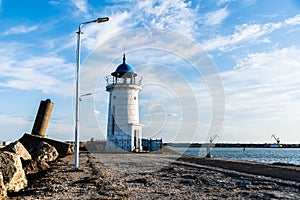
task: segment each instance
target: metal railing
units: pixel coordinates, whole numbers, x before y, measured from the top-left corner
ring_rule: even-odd
[[[105,78],[107,86],[120,84],[121,85],[125,85],[123,84],[130,85],[136,85],[140,86],[142,83],[142,77],[138,77],[137,79],[137,77],[127,78],[119,78],[111,76],[106,76]]]

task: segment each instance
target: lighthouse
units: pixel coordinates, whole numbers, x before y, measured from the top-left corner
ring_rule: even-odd
[[[142,150],[142,127],[143,125],[139,123],[139,114],[138,93],[142,90],[141,85],[141,80],[134,71],[131,66],[126,63],[125,53],[123,56],[123,62],[119,65],[115,71],[110,74],[112,75],[106,78],[107,84],[106,89],[109,93],[108,121],[107,126],[107,135],[106,150],[107,152],[138,151]]]

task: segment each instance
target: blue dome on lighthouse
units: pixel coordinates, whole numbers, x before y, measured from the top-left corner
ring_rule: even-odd
[[[127,64],[126,64],[125,60],[126,62],[125,53],[123,56],[123,63],[118,66],[115,72],[111,73],[111,75],[119,78],[124,77],[124,78],[127,77],[134,77],[138,75],[133,71],[133,70],[131,66]]]

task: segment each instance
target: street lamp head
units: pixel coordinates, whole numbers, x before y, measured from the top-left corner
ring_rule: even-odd
[[[98,23],[100,23],[104,22],[109,21],[109,18],[107,17],[102,17],[104,18],[99,18],[96,20],[94,20]]]

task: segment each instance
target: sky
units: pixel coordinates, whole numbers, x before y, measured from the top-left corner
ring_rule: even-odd
[[[99,140],[105,139],[107,115],[108,94],[105,90],[106,82],[105,77],[110,75],[122,61],[123,53],[126,53],[126,62],[132,66],[142,80],[142,90],[139,97],[140,109],[140,122],[144,124],[143,133],[146,138],[162,138],[166,142],[207,142],[209,138],[218,135],[216,142],[243,143],[271,143],[275,142],[271,135],[275,134],[284,143],[300,143],[300,78],[300,1],[296,0],[200,0],[196,1],[172,0],[126,0],[122,1],[54,0],[32,1],[0,0],[0,60],[1,64],[0,77],[0,140],[13,141],[30,132],[41,100],[50,99],[55,103],[46,135],[51,138],[70,141],[74,140],[74,107],[77,29],[80,23],[103,17],[109,17],[109,21],[104,23],[92,23],[82,27],[81,44],[80,94],[93,93],[89,96],[82,96],[80,115],[80,139],[84,141],[93,138]]]

